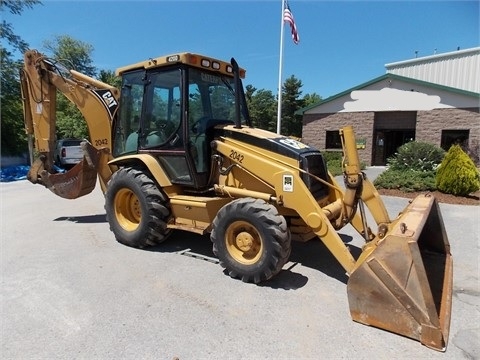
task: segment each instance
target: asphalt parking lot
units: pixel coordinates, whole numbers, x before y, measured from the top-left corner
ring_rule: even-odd
[[[178,232],[164,244],[147,250],[129,248],[116,242],[105,219],[103,195],[98,188],[91,194],[76,200],[60,199],[43,187],[24,181],[0,184],[1,214],[1,355],[2,359],[342,359],[480,359],[480,290],[479,286],[480,222],[480,207],[440,204],[454,259],[454,281],[452,318],[448,348],[445,353],[434,351],[413,340],[353,322],[350,318],[346,288],[347,278],[341,268],[319,240],[294,245],[290,260],[276,278],[260,286],[242,283],[225,275],[213,256],[209,238]],[[387,208],[393,217],[406,206],[408,199],[384,197]],[[359,237],[349,226],[341,230],[342,236]]]

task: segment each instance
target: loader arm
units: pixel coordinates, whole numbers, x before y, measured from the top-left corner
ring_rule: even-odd
[[[73,70],[60,69],[55,62],[47,58],[35,50],[25,52],[24,59],[24,67],[21,73],[21,86],[24,109],[24,117],[25,127],[30,145],[34,142],[38,157],[33,160],[33,146],[29,146],[31,154],[32,165],[27,177],[33,183],[38,183],[44,185],[57,195],[66,198],[73,199],[90,193],[95,187],[97,173],[103,191],[105,191],[106,185],[116,166],[107,164],[112,158],[111,152],[112,140],[111,129],[118,105],[119,90],[114,87]],[[53,152],[55,147],[56,111],[56,97],[58,92],[66,96],[71,102],[75,104],[85,119],[89,132],[90,142],[86,141],[81,144],[84,152],[84,159],[66,173],[56,173],[54,166]]]
[[[293,210],[324,244],[348,274],[347,290],[351,316],[356,321],[410,337],[433,349],[444,351],[448,340],[452,298],[453,266],[449,243],[438,205],[434,197],[421,195],[412,201],[395,219],[391,220],[383,202],[373,185],[361,171],[352,127],[345,127],[340,131],[343,141],[345,190],[340,190],[333,180],[329,179],[329,191],[327,203],[321,198],[316,199],[301,177],[302,172],[298,163],[280,155],[278,151],[270,152],[266,141],[261,136],[268,136],[256,129],[236,129],[228,126],[225,135],[214,141],[213,148],[224,160],[219,183],[214,189],[221,196],[258,198],[273,204],[285,214]],[[359,255],[355,258],[337,232],[349,223],[366,239]],[[378,227],[376,232],[369,229],[365,215],[364,204],[368,207]],[[257,141],[249,141],[247,136],[251,136]],[[278,142],[289,141],[281,138]]]
[[[352,126],[346,126],[339,131],[342,144],[343,154],[343,164],[342,162],[345,191],[344,201],[345,207],[355,214],[351,219],[351,224],[364,238],[368,242],[372,240],[374,236],[371,230],[367,225],[364,205],[366,205],[378,227],[378,231],[381,236],[385,234],[391,221],[387,210],[378,192],[372,183],[361,170],[360,162],[356,146],[356,139]],[[358,206],[360,214],[356,211]]]

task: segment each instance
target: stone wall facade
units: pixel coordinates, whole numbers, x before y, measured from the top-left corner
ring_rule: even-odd
[[[431,143],[440,146],[441,144],[441,140],[442,130],[469,130],[469,148],[480,144],[480,117],[479,108],[461,109],[453,108],[451,109],[435,109],[431,111],[418,111],[417,115],[416,134],[416,140]]]
[[[365,140],[365,148],[358,150],[360,160],[370,165],[372,156],[372,149],[374,118],[375,112],[341,112],[330,114],[309,114],[304,115],[303,122],[302,140],[303,142],[320,150],[326,150],[326,131],[336,131],[345,126],[353,126],[356,138]]]
[[[303,124],[302,141],[321,150],[326,150],[326,131],[337,131],[341,128],[349,125],[353,126],[355,133],[357,139],[365,140],[365,149],[358,149],[360,160],[368,165],[372,165],[373,143],[373,137],[375,128],[375,112],[337,112],[339,113],[321,114],[305,114],[303,118]],[[480,117],[479,108],[471,108],[465,109],[451,108],[426,111],[418,111],[416,115],[415,138],[418,141],[422,141],[441,146],[442,130],[469,130],[469,142],[468,146],[471,148],[480,147]],[[403,128],[400,117],[394,128],[399,129]],[[392,113],[392,122],[396,115]],[[409,128],[413,124],[404,124]]]

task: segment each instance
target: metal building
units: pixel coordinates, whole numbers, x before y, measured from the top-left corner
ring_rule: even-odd
[[[480,47],[386,64],[386,74],[330,97],[314,105],[301,109],[296,113],[303,116],[302,140],[308,144],[324,150],[336,150],[340,148],[338,129],[346,125],[353,125],[357,136],[360,159],[370,165],[385,165],[389,157],[393,155],[398,147],[407,142],[413,140],[429,142],[447,149],[454,143],[459,143],[472,150],[480,150]]]
[[[394,74],[410,78],[450,87],[462,90],[480,93],[480,47],[451,52],[404,61],[387,64],[385,66],[388,73]]]

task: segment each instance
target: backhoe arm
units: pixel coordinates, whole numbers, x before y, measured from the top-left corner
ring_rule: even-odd
[[[61,197],[73,199],[85,195],[92,191],[95,186],[97,173],[103,190],[111,175],[114,170],[106,163],[112,158],[111,154],[112,138],[111,132],[112,122],[118,106],[119,91],[114,87],[73,70],[60,69],[55,62],[47,58],[35,50],[25,52],[23,70],[21,74],[21,86],[24,109],[24,118],[26,131],[30,141],[34,138],[35,148],[38,153],[38,157],[32,164],[28,177],[31,182],[42,184]],[[59,174],[54,169],[53,153],[55,145],[56,115],[56,100],[57,92],[61,93],[74,103],[82,114],[88,127],[90,142],[81,143],[84,151],[84,160],[67,172]],[[33,146],[30,146],[31,158],[33,160]]]

